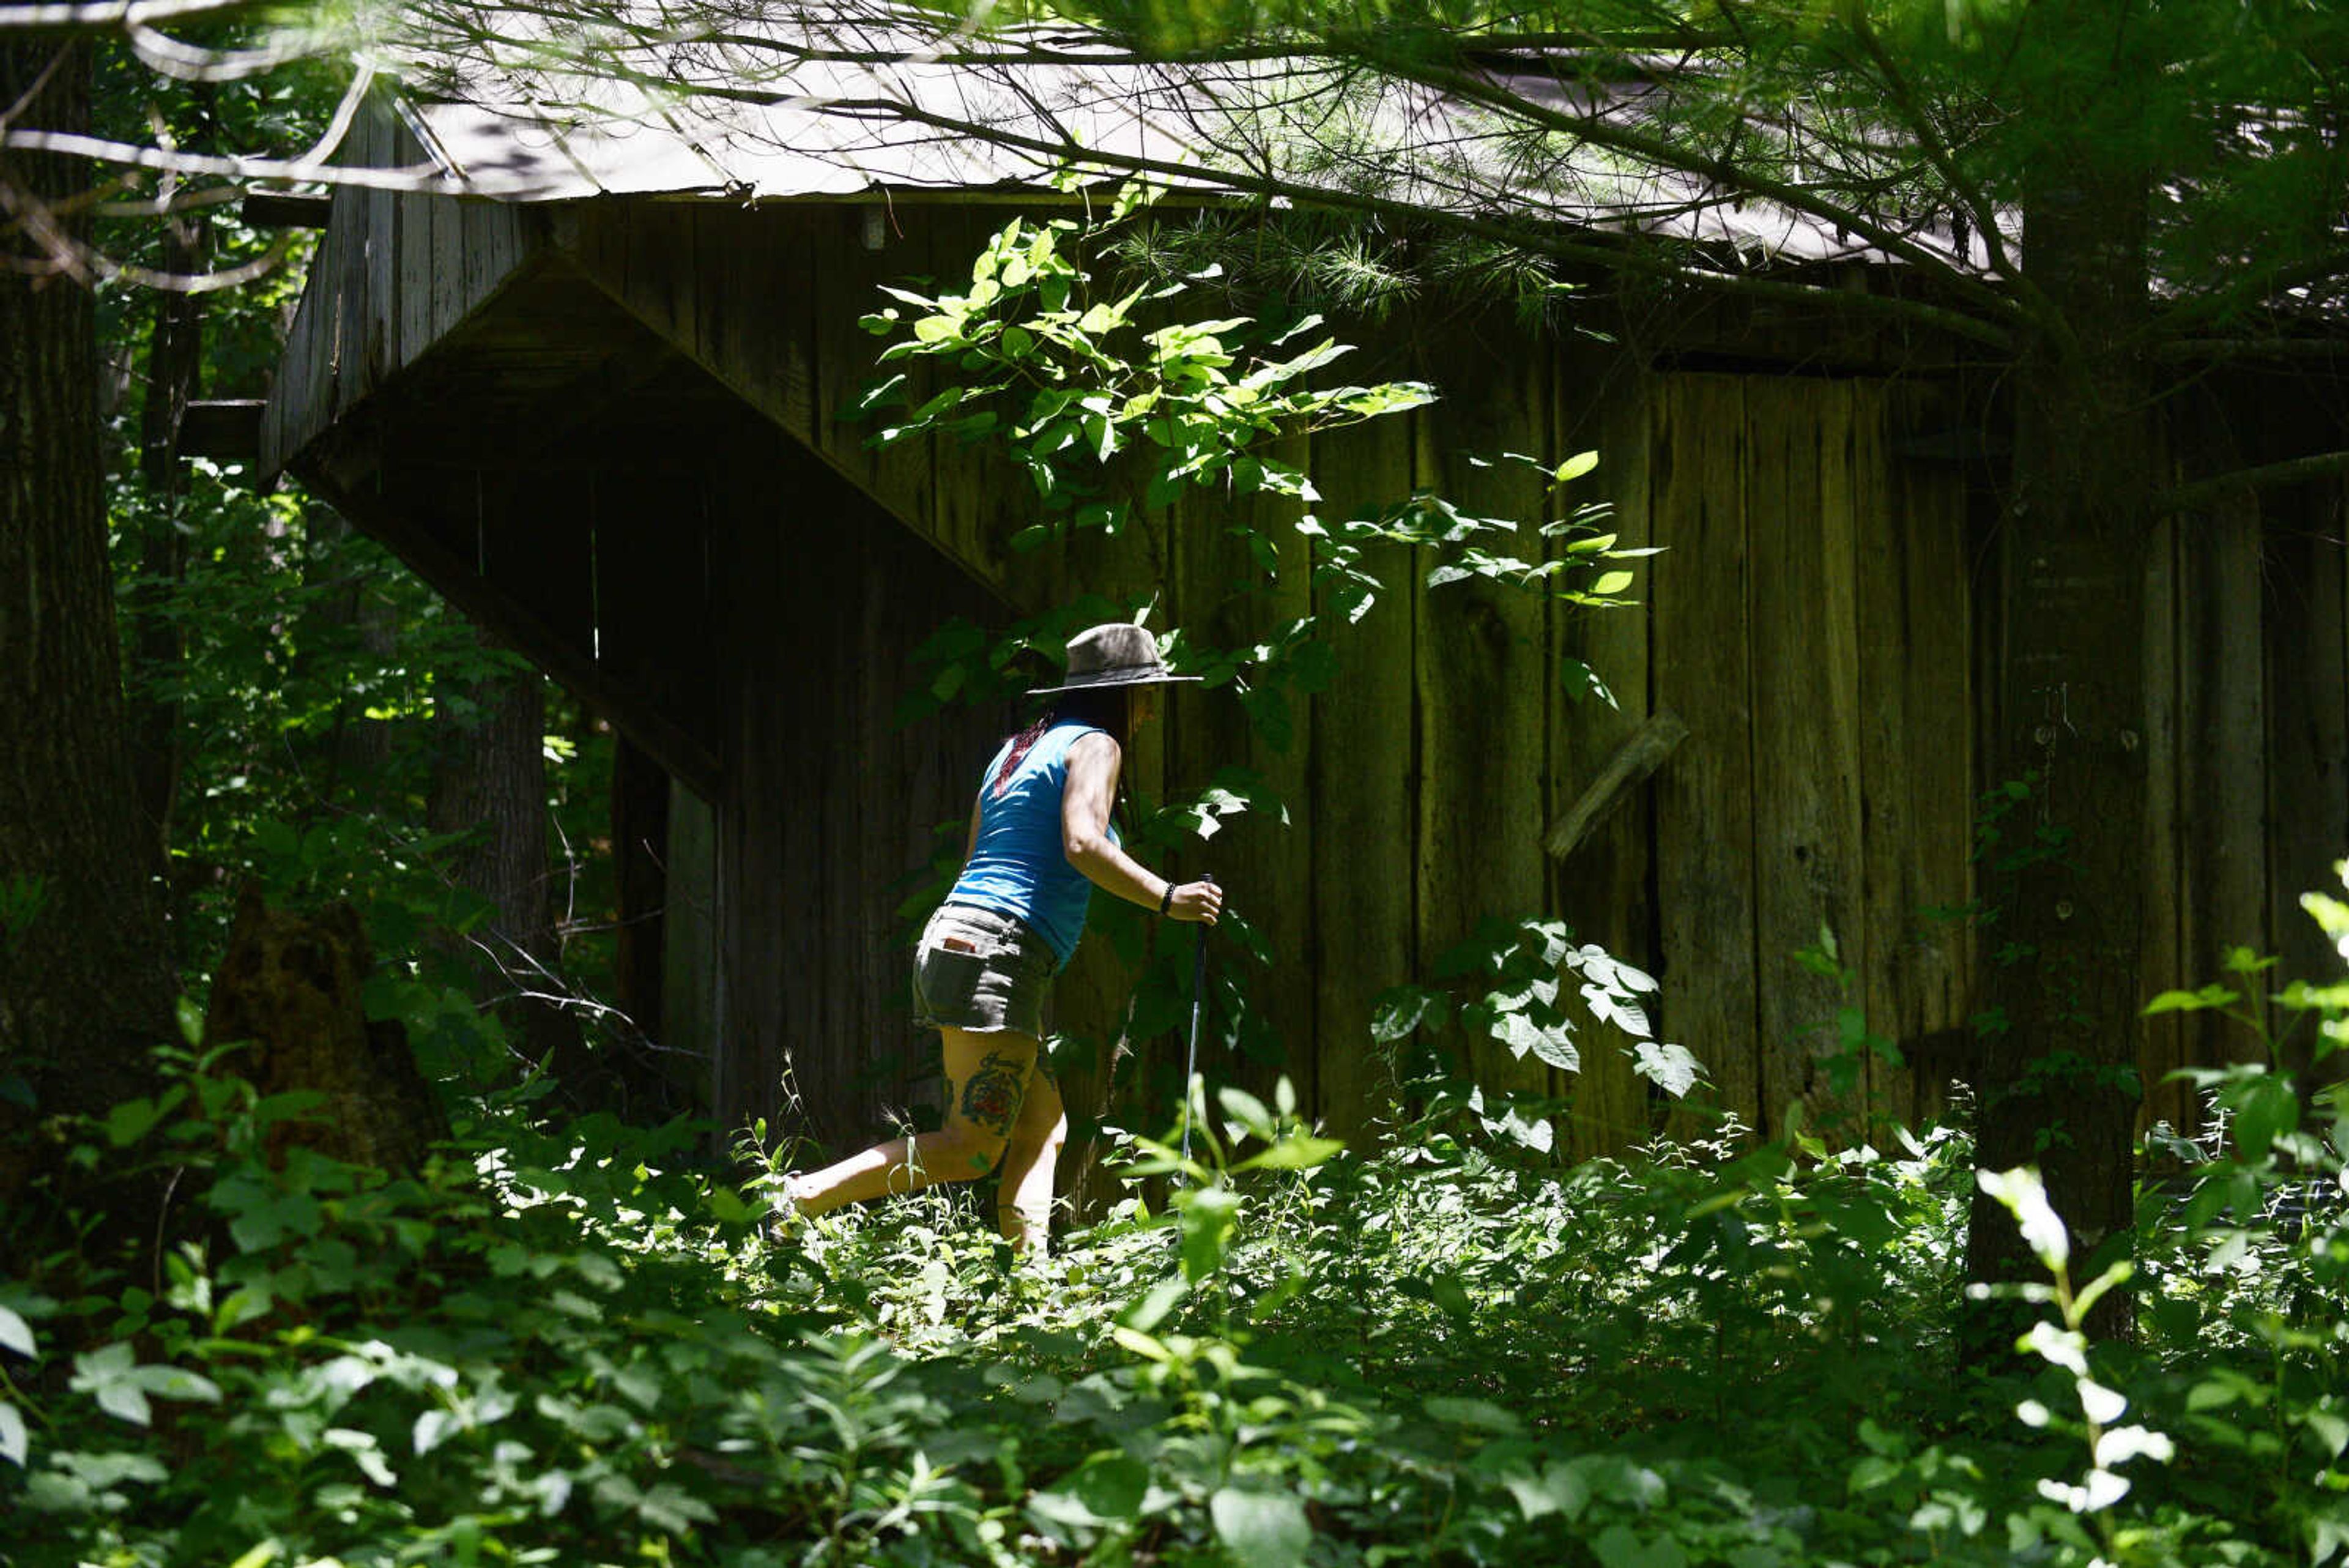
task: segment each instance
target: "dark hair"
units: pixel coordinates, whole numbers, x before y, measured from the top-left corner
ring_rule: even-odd
[[[999,796],[1029,751],[1055,724],[1073,721],[1108,732],[1123,748],[1126,740],[1130,709],[1129,701],[1134,684],[1084,689],[1055,694],[1041,715],[1011,737],[1011,745],[989,788]],[[1121,772],[1119,793],[1123,797],[1123,779]]]

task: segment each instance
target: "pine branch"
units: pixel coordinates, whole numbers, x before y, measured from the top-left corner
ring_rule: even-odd
[[[1961,311],[1893,296],[1855,294],[1844,289],[1762,278],[1672,261],[1651,244],[1625,240],[1619,247],[1562,237],[1563,234],[1524,223],[1514,224],[1362,192],[1319,187],[1267,173],[1204,172],[1198,166],[1083,145],[1072,140],[1051,140],[949,116],[895,99],[843,99],[826,104],[827,111],[883,116],[1032,154],[1042,161],[1122,174],[1157,177],[1181,186],[1196,187],[1205,181],[1233,193],[1388,219],[1400,223],[1426,223],[1564,261],[1691,282],[1736,294],[1894,317],[2012,352],[2013,339],[1996,324]],[[737,101],[771,105],[784,100],[783,96],[742,88],[694,89]]]
[[[1597,114],[1573,115],[1535,103],[1469,71],[1413,67],[1409,62],[1378,62],[1392,75],[1536,126],[1632,156],[1650,167],[1704,179],[1718,188],[1774,203],[1847,231],[1878,249],[1938,278],[1970,297],[1992,317],[2013,322],[2023,314],[2013,298],[1944,255],[1853,209],[1827,200],[1816,190],[1767,176],[1730,158],[1715,157],[1639,132]]]

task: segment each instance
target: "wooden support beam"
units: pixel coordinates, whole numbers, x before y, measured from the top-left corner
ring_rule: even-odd
[[[1659,708],[1619,748],[1569,809],[1548,830],[1543,846],[1552,858],[1564,860],[1644,781],[1651,776],[1690,732],[1687,725],[1669,708]]]
[[[333,205],[330,197],[256,192],[246,194],[241,204],[241,214],[246,224],[257,229],[325,229]]]
[[[617,688],[603,672],[592,655],[502,593],[397,505],[338,478],[335,467],[323,454],[316,442],[290,467],[308,490],[396,552],[407,565],[457,607],[547,672],[706,800],[723,799],[724,769],[714,749],[655,705]]]
[[[179,436],[178,453],[182,459],[202,457],[222,462],[256,462],[260,454],[263,419],[267,406],[265,400],[216,400],[191,401],[187,406]]]

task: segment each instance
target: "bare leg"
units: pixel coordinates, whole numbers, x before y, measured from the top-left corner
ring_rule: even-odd
[[[1000,1168],[998,1204],[998,1228],[1016,1251],[1032,1251],[1040,1256],[1048,1248],[1057,1160],[1067,1137],[1067,1120],[1058,1087],[1041,1070],[1034,1074],[1006,1147]]]
[[[948,1094],[943,1125],[937,1132],[889,1140],[823,1168],[789,1178],[787,1191],[799,1212],[811,1215],[892,1193],[909,1193],[937,1183],[971,1180],[994,1169],[1018,1119],[1040,1048],[1034,1036],[1003,1033],[978,1033],[952,1028],[942,1031]]]

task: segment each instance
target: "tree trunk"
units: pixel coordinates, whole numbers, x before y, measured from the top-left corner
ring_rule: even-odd
[[[2137,1078],[2147,757],[2144,742],[2144,605],[2158,446],[2144,374],[2126,347],[2147,308],[2144,181],[2104,167],[2059,171],[2042,180],[2025,209],[2024,265],[2056,324],[2018,369],[2017,443],[2003,545],[2002,645],[1994,784],[2025,784],[1984,870],[1995,919],[1985,945],[1994,1016],[2003,1018],[1982,1045],[1978,1163],[1988,1169],[2035,1164],[2073,1236],[2075,1279],[2097,1248],[2130,1236],[2133,1125],[2142,1091]],[[1977,1193],[1971,1218],[1969,1274],[1977,1282],[2046,1281],[2003,1209]],[[1979,1317],[1973,1350],[1988,1357],[2012,1354],[2013,1314],[1992,1310]],[[2124,1293],[2114,1293],[2103,1327],[2115,1332],[2128,1322]]]
[[[212,992],[203,1031],[207,1048],[243,1044],[247,1052],[233,1064],[264,1097],[307,1092],[322,1098],[308,1115],[271,1127],[265,1147],[274,1158],[297,1144],[344,1160],[404,1174],[418,1171],[433,1144],[450,1134],[444,1114],[416,1065],[402,1023],[367,1019],[360,995],[372,964],[358,915],[344,902],[309,917],[269,910],[255,889],[245,888]]]
[[[158,857],[168,855],[182,764],[180,702],[175,694],[182,676],[185,640],[170,610],[185,575],[187,556],[180,514],[186,480],[180,455],[180,435],[187,408],[198,391],[201,376],[204,294],[164,291],[155,296],[141,410],[140,470],[145,504],[137,514],[139,586],[129,604],[127,683],[130,695],[130,748],[135,785],[142,814],[156,839]],[[171,220],[164,226],[162,265],[167,272],[190,275],[202,270],[209,248],[201,212]]]
[[[548,877],[543,684],[537,671],[525,668],[500,671],[441,693],[435,717],[437,759],[427,818],[433,832],[471,834],[458,858],[459,880],[496,909],[472,952],[479,997],[493,1004],[518,1048],[533,1062],[548,1062],[557,1082],[582,1105],[599,1104],[600,1091],[575,1017],[556,1001],[563,992]]]
[[[0,244],[0,1135],[28,1127],[27,1098],[43,1113],[94,1110],[152,1088],[151,1048],[168,1035],[172,992],[154,881],[159,861],[133,795],[109,567],[98,414],[98,369],[92,296],[69,276],[25,270],[44,254],[21,224],[25,213],[80,190],[80,171],[64,161],[12,152],[0,159],[0,182],[19,221]],[[88,125],[90,75],[86,47],[72,47],[19,123],[72,131]],[[0,103],[14,104],[57,58],[56,46],[0,41]],[[0,1210],[38,1164],[35,1150],[0,1136]]]

